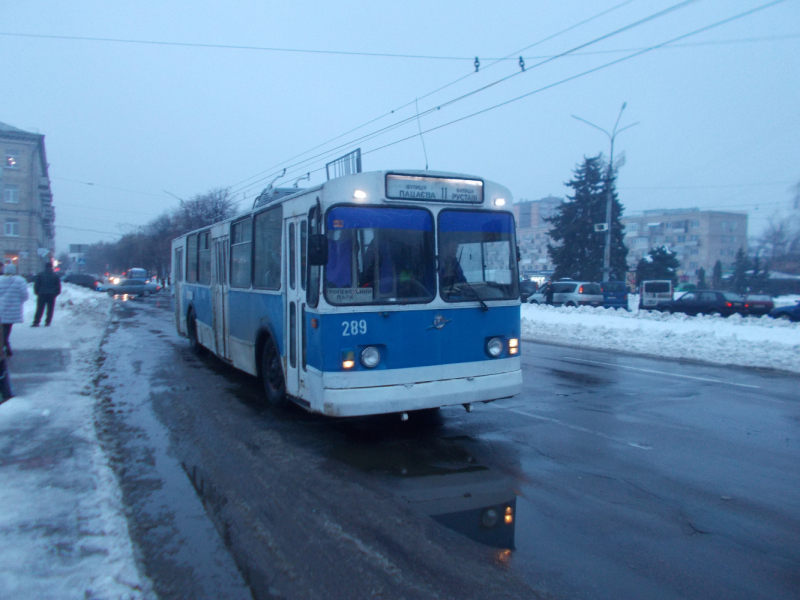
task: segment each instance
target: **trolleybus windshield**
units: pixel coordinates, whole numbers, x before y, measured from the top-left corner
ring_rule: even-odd
[[[474,301],[477,294],[478,300],[498,300],[519,298],[517,266],[515,250],[513,217],[509,213],[478,211],[446,210],[439,214],[439,273],[441,298],[448,302]]]
[[[405,303],[430,302],[435,295],[434,238],[433,218],[427,210],[411,208],[390,208],[339,206],[331,209],[327,215],[328,262],[325,268],[325,296],[328,302],[335,305]]]

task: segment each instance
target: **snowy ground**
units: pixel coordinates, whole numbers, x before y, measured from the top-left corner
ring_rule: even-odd
[[[742,317],[737,315],[727,318],[716,316],[691,317],[679,314],[670,314],[637,310],[638,296],[631,298],[632,311],[589,307],[569,308],[524,304],[522,308],[522,338],[528,340],[631,353],[703,361],[728,365],[772,368],[800,373],[800,324],[766,317]],[[776,299],[776,306],[791,304],[799,298],[783,296]]]
[[[12,384],[19,395],[0,405],[0,592],[0,599],[136,599],[153,597],[149,582],[137,572],[118,485],[96,438],[93,413],[95,402],[90,385],[95,354],[108,321],[111,301],[107,296],[65,283],[50,327],[30,328],[36,299],[29,286],[31,297],[25,307],[25,322],[13,326],[10,343],[16,355],[9,359]]]

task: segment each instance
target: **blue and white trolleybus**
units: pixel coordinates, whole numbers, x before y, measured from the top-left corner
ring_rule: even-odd
[[[426,171],[379,171],[342,176],[310,189],[264,191],[251,211],[175,239],[171,246],[177,328],[197,351],[206,349],[235,367],[260,378],[270,402],[293,401],[308,410],[334,417],[407,412],[460,404],[471,410],[472,404],[511,396],[521,392],[520,347],[520,305],[514,220],[509,189],[477,177]]]

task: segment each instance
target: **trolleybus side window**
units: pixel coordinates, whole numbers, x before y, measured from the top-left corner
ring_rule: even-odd
[[[209,285],[211,280],[211,259],[210,236],[210,232],[201,232],[198,236],[198,278],[197,282],[205,285]]]
[[[445,210],[439,214],[439,259],[440,293],[446,302],[456,302],[480,300],[497,300],[512,299],[519,296],[513,218],[511,213],[479,211]]]
[[[186,273],[186,281],[189,283],[196,283],[197,279],[198,253],[197,255],[198,239],[198,234],[194,234],[187,237],[187,249],[186,258],[187,262]]]
[[[288,260],[289,287],[294,290],[296,286],[296,267],[295,230],[295,224],[290,222],[288,229],[288,243],[289,245]]]
[[[254,287],[264,289],[278,290],[281,286],[281,263],[282,259],[281,250],[282,206],[279,205],[255,216],[254,243]]]
[[[317,307],[319,298],[320,276],[321,270],[321,266],[308,266],[308,277],[307,300],[307,305],[312,308]],[[321,233],[321,225],[317,207],[313,207],[309,212],[309,217],[308,219],[310,231],[313,234]]]
[[[327,301],[334,305],[430,302],[435,295],[435,284],[433,218],[427,210],[415,208],[396,208],[339,206],[331,209],[327,214],[328,261],[325,271],[325,292]]]
[[[231,225],[231,286],[241,288],[249,288],[251,283],[252,265],[252,218],[248,218]]]
[[[305,291],[306,289],[306,274],[307,252],[307,223],[304,219],[300,224],[300,267],[301,289]]]

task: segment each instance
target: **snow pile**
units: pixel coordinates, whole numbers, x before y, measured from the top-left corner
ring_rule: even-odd
[[[673,315],[651,311],[631,312],[623,310],[587,307],[572,308],[530,305],[522,305],[522,337],[527,340],[672,358],[681,358],[730,365],[763,367],[800,372],[800,324],[766,317],[743,317],[736,315],[727,319],[717,316],[690,317],[679,313]]]
[[[61,599],[135,599],[152,597],[149,584],[137,571],[124,513],[121,495],[113,473],[98,442],[94,426],[94,399],[90,382],[97,349],[109,317],[112,299],[91,290],[65,284],[56,304],[52,326],[31,328],[36,301],[32,291],[24,308],[25,322],[13,326],[10,340],[15,356],[8,359],[12,384],[19,395],[0,405],[0,593],[0,598]]]

